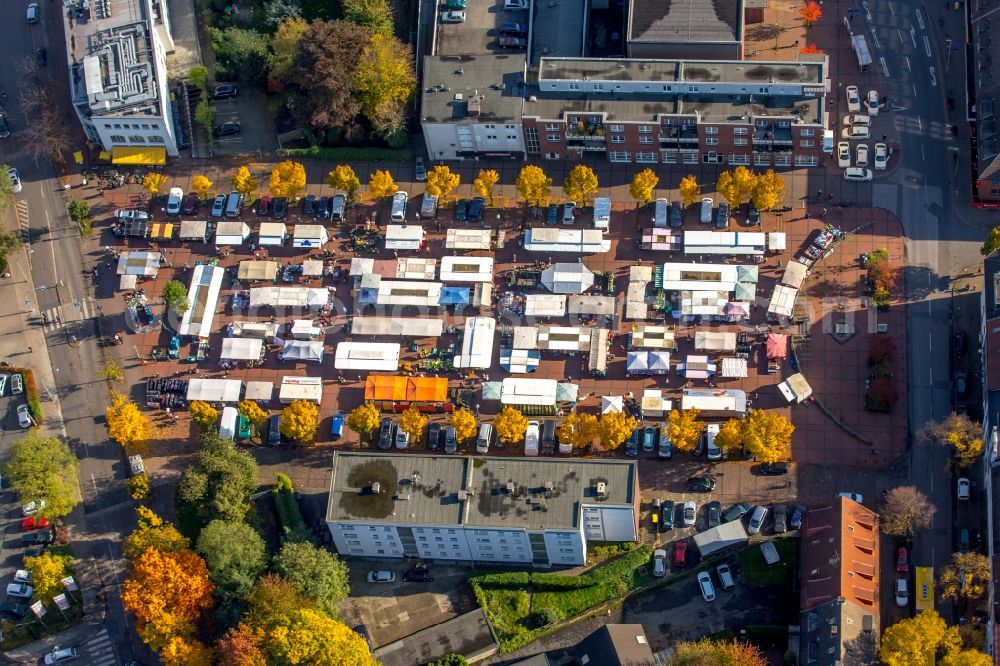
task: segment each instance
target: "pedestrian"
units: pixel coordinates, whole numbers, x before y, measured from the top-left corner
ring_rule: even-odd
[[[827,213],[827,209],[825,208],[823,208],[821,213],[821,217],[825,217]]]
[[[791,481],[787,481],[786,483],[786,487],[789,488],[793,487],[792,486]]]

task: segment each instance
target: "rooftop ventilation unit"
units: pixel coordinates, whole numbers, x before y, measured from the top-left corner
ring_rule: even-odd
[[[371,485],[371,492],[374,494],[379,494],[380,492],[380,483],[378,482],[373,482]]]
[[[607,482],[598,482],[596,485],[596,494],[599,499],[607,499]]]
[[[515,483],[511,481],[506,484],[506,492],[509,494],[514,494],[516,489],[516,487]]]

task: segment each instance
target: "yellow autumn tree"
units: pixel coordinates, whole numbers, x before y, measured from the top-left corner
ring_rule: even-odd
[[[286,407],[282,412],[279,423],[279,432],[288,439],[296,440],[303,443],[310,443],[314,441],[317,433],[318,411],[316,404],[305,400],[295,400]]]
[[[442,206],[446,205],[449,200],[451,194],[459,185],[461,180],[460,175],[456,173],[452,173],[449,167],[444,165],[437,165],[428,171],[426,189],[427,193],[439,197],[439,204]]]
[[[155,172],[151,172],[143,178],[142,187],[153,196],[157,195],[167,181],[167,177],[163,174]]]
[[[527,205],[539,207],[547,206],[550,200],[552,179],[547,176],[541,168],[534,165],[525,165],[520,171],[515,186],[517,190]]]
[[[572,413],[556,428],[556,435],[561,443],[569,443],[574,449],[583,449],[589,447],[598,434],[598,420],[595,415],[587,413]]]
[[[151,548],[163,552],[176,552],[191,549],[190,540],[182,535],[172,523],[165,522],[147,507],[141,506],[137,508],[138,527],[124,541],[124,556],[130,560],[134,560],[143,554],[146,550]]]
[[[144,443],[153,436],[153,427],[148,417],[140,411],[137,405],[129,400],[126,396],[116,391],[110,391],[110,403],[106,410],[106,421],[109,437],[125,448],[127,452],[139,451]]]
[[[31,575],[31,584],[34,589],[33,600],[49,604],[53,597],[65,591],[61,580],[72,573],[73,556],[47,551],[37,557],[24,557],[24,567]]]
[[[700,187],[694,175],[688,175],[681,179],[679,186],[679,191],[682,198],[682,202],[685,207],[691,206],[699,199],[701,192]]]
[[[981,425],[973,421],[963,414],[952,413],[940,422],[931,422],[927,424],[918,432],[918,436],[925,441],[931,441],[950,449],[952,464],[959,468],[966,468],[972,465],[981,457],[984,447]]]
[[[577,164],[564,179],[564,192],[569,199],[575,201],[580,207],[587,207],[598,190],[598,178],[592,169],[586,165]]]
[[[174,636],[166,644],[159,653],[160,659],[164,666],[211,666],[214,662],[214,654],[213,650],[196,639]]]
[[[348,165],[339,165],[327,173],[326,183],[335,190],[339,190],[345,193],[348,203],[352,204],[356,203],[361,186],[360,181],[352,167]]]
[[[241,415],[251,423],[256,426],[262,425],[269,417],[268,413],[264,410],[253,400],[243,400],[238,405],[238,410]]]
[[[477,194],[487,200],[490,206],[494,206],[494,189],[499,181],[499,175],[496,170],[488,169],[481,170],[473,182],[473,186]]]
[[[750,412],[743,421],[743,442],[747,450],[760,462],[771,463],[786,460],[790,457],[791,437],[795,429],[788,419],[782,415],[772,411],[757,409]]]
[[[416,405],[411,405],[402,415],[399,422],[399,429],[408,434],[411,442],[415,443],[420,441],[429,419],[422,413]]]
[[[367,402],[353,409],[347,416],[346,421],[348,427],[364,439],[368,438],[379,428],[380,422],[380,412],[372,403]]]
[[[700,414],[699,410],[694,408],[685,410],[674,409],[668,413],[667,424],[668,435],[673,446],[678,450],[684,452],[690,452],[695,450],[698,441],[705,429],[705,423],[698,420]]]
[[[740,205],[749,200],[757,178],[753,172],[745,166],[737,166],[732,173],[732,180],[737,196],[737,201],[735,205]]]
[[[269,180],[269,190],[272,196],[284,197],[294,202],[306,185],[306,175],[304,167],[301,163],[286,160],[274,165]]]
[[[371,175],[369,179],[368,188],[369,193],[377,199],[379,199],[391,196],[397,191],[397,186],[390,173],[386,170],[376,170]]]
[[[598,420],[597,429],[602,447],[606,450],[614,450],[620,447],[637,427],[638,423],[635,418],[623,412],[607,412]]]
[[[206,176],[199,174],[194,177],[192,181],[192,187],[199,199],[203,200],[207,198],[209,192],[213,186],[213,182],[209,180]]]
[[[283,87],[284,83],[287,79],[287,75],[291,67],[303,36],[310,26],[305,20],[298,16],[288,16],[279,23],[270,41],[271,46],[274,56],[271,60],[270,65],[269,77],[272,85],[276,83]]]
[[[649,203],[653,200],[655,189],[659,181],[658,177],[652,169],[646,168],[634,176],[630,184],[629,191],[631,197],[640,205],[644,205]]]
[[[772,210],[783,203],[785,194],[785,183],[780,175],[769,169],[763,174],[757,175],[751,194],[751,201],[756,209],[761,211]]]
[[[206,402],[198,400],[195,400],[188,404],[188,411],[192,419],[200,428],[205,429],[213,427],[219,419],[219,414],[215,407]]]
[[[498,439],[505,444],[510,445],[517,443],[524,438],[528,424],[528,420],[521,411],[511,406],[507,406],[498,414],[494,421],[494,426]]]
[[[373,34],[369,44],[364,46],[352,75],[355,93],[361,104],[362,111],[378,132],[385,136],[401,129],[405,121],[405,106],[414,94],[416,87],[413,52],[408,45],[391,35]]]
[[[476,434],[476,428],[477,426],[475,416],[467,408],[460,408],[451,414],[449,418],[449,424],[456,429],[456,437],[459,442],[466,442],[472,439]]]
[[[245,199],[250,199],[252,195],[258,188],[258,182],[252,175],[246,166],[240,166],[234,174],[232,181],[232,185],[234,190],[244,195]]]
[[[724,171],[719,176],[716,185],[716,190],[720,196],[724,198],[731,207],[738,205],[739,197],[739,193],[738,188],[733,178],[732,172]]]
[[[980,553],[973,552],[953,553],[950,563],[941,570],[937,583],[942,599],[956,601],[960,599],[973,600],[984,596],[991,579],[990,563],[988,558]]]
[[[995,663],[990,656],[980,651],[973,649],[956,649],[945,654],[938,662],[938,666],[991,666]]]
[[[732,418],[722,424],[714,442],[723,452],[727,454],[731,451],[737,449],[742,445],[743,439],[743,424],[740,419]]]
[[[933,664],[936,653],[944,647],[946,652],[953,650],[961,643],[956,627],[949,628],[943,618],[935,610],[926,610],[914,617],[905,619],[886,628],[883,633],[878,656],[886,666],[910,666],[926,664]]]

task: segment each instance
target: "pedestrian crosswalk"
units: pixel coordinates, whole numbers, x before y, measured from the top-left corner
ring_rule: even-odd
[[[16,201],[15,212],[18,222],[18,226],[23,236],[26,236],[29,226],[29,214],[27,200],[21,199]],[[28,240],[26,237],[22,239],[26,242]]]
[[[96,306],[90,298],[76,299],[69,303],[50,307],[41,311],[43,326],[46,331],[54,331],[64,328],[67,324],[77,322],[91,318],[98,314]]]
[[[83,648],[78,650],[85,659],[85,663],[91,666],[118,666],[119,662],[116,655],[113,643],[108,632],[107,628],[101,628],[103,629],[81,647]]]

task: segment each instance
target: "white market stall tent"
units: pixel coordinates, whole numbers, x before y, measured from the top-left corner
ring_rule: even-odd
[[[609,296],[569,295],[567,298],[567,313],[571,315],[578,314],[601,316],[615,315],[615,297]]]
[[[221,222],[217,224],[215,242],[215,246],[238,246],[243,244],[250,236],[250,228],[246,223],[240,222]]]
[[[261,381],[247,381],[244,399],[269,403],[273,394],[273,382]]]
[[[723,378],[743,378],[748,376],[748,363],[746,358],[736,358],[728,357],[722,359],[719,376]]]
[[[294,228],[293,237],[293,248],[319,248],[329,241],[329,237],[326,228],[322,225],[296,224]]]
[[[263,340],[252,338],[233,338],[223,338],[220,359],[225,360],[251,360],[255,361],[260,359],[263,351]]]
[[[385,247],[387,250],[404,251],[415,251],[420,249],[424,240],[424,231],[422,226],[418,225],[387,225],[385,233]]]
[[[258,281],[273,281],[277,278],[278,270],[278,262],[274,261],[246,260],[239,263],[237,278],[241,280]]]
[[[492,236],[492,231],[487,229],[457,229],[453,228],[447,230],[445,244],[446,249],[453,250],[487,250],[491,249]]]
[[[770,302],[768,307],[767,314],[769,315],[790,317],[793,312],[798,290],[785,285],[776,285]]]
[[[766,248],[766,237],[764,233],[756,232],[724,232],[691,230],[684,233],[684,254],[692,255],[764,255]]]
[[[235,403],[240,401],[241,397],[242,382],[240,380],[208,378],[197,378],[189,381],[186,398],[188,402],[198,400],[212,403],[216,402]]]
[[[118,260],[117,271],[117,275],[124,276],[155,277],[158,273],[163,257],[160,252],[140,251],[132,251],[130,252],[122,253]]]
[[[736,350],[737,338],[736,333],[730,332],[696,331],[695,336],[695,348],[699,350],[716,351],[733,352]]]
[[[307,260],[302,261],[302,275],[306,277],[321,277],[324,273],[324,262],[321,260]]]
[[[812,396],[813,390],[805,378],[801,373],[795,373],[777,385],[779,390],[789,403],[801,403]]]
[[[282,222],[264,222],[260,224],[258,234],[258,245],[263,246],[283,246],[287,239],[288,233],[286,224]]]
[[[808,267],[797,261],[789,261],[786,266],[781,278],[780,284],[788,286],[794,289],[799,289],[802,283],[808,275]]]
[[[629,339],[629,347],[636,349],[676,349],[675,334],[674,330],[664,326],[658,325],[651,325],[633,324]]]
[[[278,307],[319,307],[327,305],[329,301],[329,291],[325,288],[283,287],[260,287],[250,289],[250,300],[249,304],[251,308],[267,306]]]
[[[223,267],[204,264],[194,267],[188,291],[188,308],[185,312],[178,328],[178,334],[202,338],[206,338],[210,335],[216,307],[220,291],[226,271]]]
[[[181,222],[178,238],[182,241],[188,241],[207,242],[208,236],[208,221],[202,220],[186,220]]]
[[[288,404],[297,400],[303,400],[320,405],[322,400],[323,382],[322,377],[284,376],[279,389],[279,401],[283,404]]]
[[[745,391],[734,389],[683,389],[681,404],[681,409],[685,410],[695,408],[701,411],[734,413],[741,416],[747,412],[747,400]]]
[[[301,361],[322,363],[323,357],[323,341],[295,340],[285,341],[283,349],[280,355],[280,360],[285,361]]]
[[[277,334],[278,326],[277,322],[247,322],[237,321],[231,323],[228,328],[228,333],[235,337],[249,337],[258,338],[264,340],[271,339]]]
[[[729,292],[733,290],[738,281],[738,266],[727,264],[670,263],[666,263],[656,268],[662,275],[662,289],[670,291],[716,291]]]
[[[665,351],[653,351],[644,350],[640,351],[628,351],[626,355],[626,375],[664,375],[669,373],[670,369],[670,353]]]
[[[441,259],[441,264],[439,276],[440,281],[448,283],[466,283],[493,282],[494,261],[493,257],[463,256],[446,256]]]
[[[372,274],[374,270],[374,266],[375,260],[372,258],[361,258],[355,257],[351,259],[349,275],[353,277],[359,277],[366,274]]]
[[[324,332],[323,328],[315,325],[314,321],[310,319],[300,319],[298,320],[293,320],[291,331],[292,337],[297,340],[312,340],[317,338],[323,336]]]
[[[507,372],[514,374],[526,374],[536,371],[540,360],[540,352],[536,350],[501,348],[500,351],[500,367]]]
[[[767,239],[768,245],[768,250],[772,252],[783,252],[786,248],[786,232],[770,232]]]
[[[435,280],[437,271],[435,258],[419,257],[399,257],[396,262],[396,271],[395,278],[402,280],[424,280],[431,281]]]
[[[601,414],[616,412],[620,413],[624,411],[624,396],[602,396],[601,403]]]
[[[375,316],[369,317],[355,317],[351,321],[351,335],[391,336],[412,338],[439,337],[443,334],[444,321],[441,319],[396,317],[392,316],[382,317]]]
[[[708,291],[682,291],[679,311],[681,315],[714,316],[723,316],[728,299],[726,292]]]
[[[443,285],[439,282],[408,281],[386,280],[377,275],[365,275],[363,284],[358,294],[357,303],[364,305],[390,306],[401,305],[408,305],[418,307],[439,307]]]
[[[453,364],[455,368],[488,368],[492,366],[492,358],[496,326],[496,319],[484,317],[470,317],[466,318],[461,352],[453,357]]]
[[[672,402],[664,398],[662,391],[658,389],[645,389],[641,401],[641,406],[643,418],[655,417],[656,418],[661,418],[672,409]]]
[[[608,252],[611,247],[611,241],[605,238],[602,231],[598,229],[581,229],[550,227],[532,228],[525,231],[523,246],[526,250],[536,252],[566,252],[578,254],[591,254]]]
[[[555,379],[504,378],[501,383],[500,402],[505,405],[517,405],[550,406],[555,405],[558,383]]]
[[[398,370],[400,353],[400,343],[377,343],[355,342],[340,342],[336,347],[334,367],[339,370],[369,370],[394,371]]]
[[[528,294],[525,298],[525,316],[553,317],[560,317],[565,315],[566,311],[566,296],[554,294]]]
[[[579,262],[571,263],[556,263],[542,271],[541,279],[542,285],[555,294],[581,294],[594,285],[594,274],[586,266]]]
[[[678,364],[678,373],[683,375],[687,379],[707,379],[714,375],[716,369],[716,365],[710,362],[709,357],[704,355],[688,355],[683,363]]]

